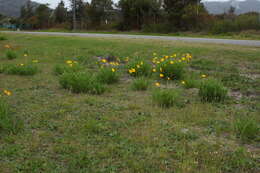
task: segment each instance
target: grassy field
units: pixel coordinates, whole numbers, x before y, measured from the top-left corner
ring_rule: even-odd
[[[0,42],[0,119],[0,172],[6,173],[21,172],[52,172],[75,173],[95,172],[154,173],[165,172],[202,173],[241,172],[256,173],[260,171],[260,135],[259,130],[260,116],[260,48],[223,45],[131,39],[113,39],[19,35],[11,34],[3,36]],[[70,71],[60,76],[56,74],[62,74],[62,68],[78,66],[75,71],[83,71],[87,74],[96,74],[100,72],[100,67],[107,68],[103,58],[101,61],[95,57],[112,55],[120,59],[120,64],[112,67],[119,76],[119,81],[115,80],[113,84],[104,85],[105,89],[98,94],[79,92],[62,88],[61,81],[66,81],[74,73]],[[135,73],[130,65],[140,59],[140,66],[144,62],[150,64],[154,56],[163,57],[177,53],[177,57],[188,53],[192,55],[192,60],[187,62],[185,75],[179,80],[165,80],[156,73],[148,75],[133,83],[136,78],[130,76]],[[202,83],[213,78],[223,84],[228,91],[228,95],[222,102],[212,102],[202,101],[199,95]],[[172,97],[176,98],[170,106],[164,107],[158,105],[156,101],[167,101],[168,95],[163,95],[158,91],[167,91],[171,93],[176,90],[180,91],[178,97],[173,93]],[[82,81],[90,80],[82,76]],[[143,91],[133,90],[139,88]]]

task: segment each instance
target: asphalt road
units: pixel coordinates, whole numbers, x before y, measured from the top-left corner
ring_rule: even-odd
[[[135,35],[115,34],[106,34],[86,33],[72,33],[52,32],[35,32],[15,31],[0,31],[0,32],[5,33],[25,34],[38,35],[45,35],[64,36],[69,36],[88,37],[93,37],[112,38],[117,38],[136,39],[150,39],[163,40],[182,41],[189,42],[206,43],[225,44],[233,45],[250,46],[256,47],[260,47],[260,41],[254,40],[243,40],[223,39],[203,38],[179,37],[167,36],[155,36],[139,35]]]

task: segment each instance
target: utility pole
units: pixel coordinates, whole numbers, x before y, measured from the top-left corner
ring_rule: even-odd
[[[75,32],[76,28],[76,0],[73,0],[73,29]]]

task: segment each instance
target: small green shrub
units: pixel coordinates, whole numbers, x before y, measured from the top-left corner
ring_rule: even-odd
[[[15,134],[22,128],[23,124],[21,120],[11,114],[11,113],[8,106],[4,100],[0,98],[0,132],[14,133]]]
[[[149,80],[145,79],[147,78],[141,77],[136,79],[135,79],[132,84],[131,87],[133,90],[139,91],[143,91],[148,89],[150,83]]]
[[[208,79],[203,81],[202,80],[199,91],[199,95],[202,101],[205,102],[221,102],[225,100],[227,96],[227,90],[223,85],[222,83],[214,79]]]
[[[57,64],[56,66],[55,64],[54,71],[53,69],[55,75],[62,75],[64,73],[71,73],[80,71],[84,68],[80,65],[78,64],[68,65],[70,64]]]
[[[17,58],[17,54],[12,50],[8,50],[6,53],[6,57],[7,59],[12,60]]]
[[[27,64],[29,65],[24,64],[21,64],[17,65],[11,65],[4,67],[4,73],[14,75],[18,75],[29,76],[34,75],[39,71],[37,66],[32,64]]]
[[[3,36],[0,36],[0,41],[8,40],[7,39],[7,38]]]
[[[128,66],[127,65],[128,71],[128,72],[131,76],[135,77],[146,76],[150,76],[151,74],[152,66],[148,62],[140,60],[135,60],[131,62],[130,62]]]
[[[115,68],[105,67],[103,68],[101,68],[99,72],[98,72],[96,76],[97,80],[101,82],[102,83],[106,84],[110,84],[117,83],[119,80],[119,75],[116,69]]]
[[[65,73],[62,75],[61,76],[59,81],[62,87],[66,89],[70,89],[72,92],[77,93],[87,93],[96,94],[100,94],[104,93],[105,89],[104,85],[100,82],[92,75],[88,74],[90,73],[82,72],[76,72],[74,73]]]
[[[152,97],[153,101],[157,103],[160,107],[168,108],[174,106],[180,107],[183,106],[183,102],[184,103],[181,95],[181,91],[180,90],[170,89],[157,89],[153,91]]]
[[[234,130],[236,134],[236,136],[240,138],[240,139],[244,141],[248,141],[257,139],[257,136],[259,139],[260,133],[260,129],[259,124],[256,119],[248,116],[240,116],[235,120],[234,125]]]
[[[169,59],[167,60],[166,60],[157,65],[157,72],[158,72],[161,74],[159,75],[163,74],[163,77],[161,76],[159,76],[166,79],[174,80],[178,80],[183,79],[186,72],[186,69],[187,63],[183,61],[179,62],[180,61],[174,61]]]
[[[186,79],[185,81],[185,85],[183,86],[187,89],[194,88],[199,88],[200,86],[200,81],[195,79]]]

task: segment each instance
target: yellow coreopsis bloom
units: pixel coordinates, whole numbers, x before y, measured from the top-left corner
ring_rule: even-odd
[[[161,62],[162,62],[166,59],[163,58],[161,58]]]
[[[160,74],[160,77],[163,78],[164,76],[164,74]]]
[[[20,64],[20,66],[24,66],[24,64]]]
[[[67,60],[66,62],[67,64],[71,64],[74,63],[70,60]]]
[[[156,81],[155,86],[160,87],[160,83],[158,81],[157,83]]]
[[[113,73],[114,72],[117,71],[113,68],[111,69]]]
[[[208,76],[204,74],[200,76],[202,77],[200,78],[206,78]]]
[[[28,55],[29,54],[24,54],[24,57],[27,57]]]
[[[158,53],[153,53],[153,56],[156,56],[157,54]]]
[[[184,85],[187,83],[184,81],[180,82]]]
[[[174,64],[174,61],[170,61],[170,64]]]
[[[104,63],[106,63],[108,61],[105,59],[100,60]]]
[[[36,60],[31,61],[34,63],[38,63],[40,61]]]
[[[140,65],[143,65],[143,61],[141,61]]]
[[[4,89],[4,94],[8,96],[12,95],[11,91],[5,90]]]
[[[137,65],[137,68],[140,68],[140,65]]]
[[[160,72],[163,72],[163,70],[160,66]]]
[[[156,69],[155,68],[151,71],[156,72]]]

